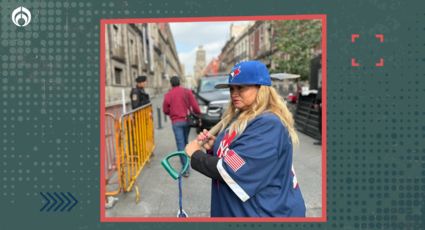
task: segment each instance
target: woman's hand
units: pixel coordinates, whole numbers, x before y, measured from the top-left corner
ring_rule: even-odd
[[[196,151],[201,149],[201,146],[197,139],[196,139],[192,141],[187,144],[185,148],[185,151],[188,156],[191,157],[194,152],[196,152]]]
[[[213,146],[215,141],[216,137],[211,135],[208,131],[209,130],[204,129],[203,132],[199,133],[197,137],[197,140],[202,143],[203,143],[202,147],[206,150],[208,150],[212,149]]]
[[[202,146],[205,150],[211,150],[214,144],[216,137],[211,135],[208,131],[209,130],[204,129],[200,134],[198,134],[197,138],[186,145],[185,150],[186,154],[190,157],[192,156],[192,154],[198,150],[200,150]]]

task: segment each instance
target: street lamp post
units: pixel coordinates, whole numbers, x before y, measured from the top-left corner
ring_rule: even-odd
[[[269,34],[269,41],[270,45],[269,52],[269,67],[271,70],[272,66],[272,62],[273,46],[273,33],[272,22],[270,22],[268,30]]]

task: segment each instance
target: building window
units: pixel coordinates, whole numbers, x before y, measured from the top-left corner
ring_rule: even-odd
[[[128,36],[132,37],[130,39],[130,48],[131,48],[130,52],[134,53],[132,54],[137,54],[137,46],[135,36],[132,34]]]
[[[134,78],[132,79],[136,79],[138,76],[138,75],[136,70],[131,71],[134,72],[132,74]]]
[[[260,27],[260,48],[261,50],[264,46],[264,27],[263,23]]]
[[[123,70],[120,68],[116,68],[115,66],[114,70],[115,82],[115,84],[120,85],[122,84],[122,80]]]
[[[131,62],[131,64],[137,64],[137,50],[135,40],[134,41],[133,36],[129,35],[130,36],[133,38],[130,38],[129,43],[130,41],[130,49],[129,53]]]
[[[121,37],[119,31],[120,33],[118,25],[113,25],[113,41],[115,42],[113,42],[115,46],[120,46],[121,44]]]

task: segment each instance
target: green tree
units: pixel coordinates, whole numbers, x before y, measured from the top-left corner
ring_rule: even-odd
[[[321,49],[321,32],[322,28],[320,20],[289,20],[285,21],[274,21],[273,24],[274,33],[273,40],[276,53],[271,57],[276,66],[273,72],[286,72],[301,75],[301,80],[306,80],[309,78],[310,70],[310,62],[316,49]]]

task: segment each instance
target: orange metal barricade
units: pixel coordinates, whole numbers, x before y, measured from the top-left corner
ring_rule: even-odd
[[[119,142],[120,125],[118,120],[116,119],[114,115],[110,113],[106,113],[105,122],[105,148],[106,152],[105,163],[105,168],[106,190],[106,196],[114,196],[119,194],[121,190],[121,186],[120,173],[121,175],[120,166],[120,159],[118,155],[119,154],[116,150],[120,143]]]
[[[118,179],[118,189],[106,192],[106,196],[112,196],[117,195],[121,192],[119,191],[130,192],[134,187],[136,191],[136,202],[138,202],[140,195],[139,190],[135,183],[145,164],[149,161],[150,157],[153,152],[155,147],[154,140],[154,131],[152,109],[152,105],[149,104],[142,107],[124,114],[120,118],[118,122],[115,118],[114,120],[115,134],[114,133],[115,146],[114,150],[115,154],[110,154],[108,143],[112,143],[110,133],[106,132],[106,150],[107,154],[106,159],[106,164],[107,186],[108,184],[108,178],[116,178],[113,176],[108,176],[108,170],[115,167],[115,174]],[[111,163],[111,162],[115,162],[115,166]],[[110,117],[113,115],[105,114]]]
[[[116,146],[118,146],[118,139],[116,134],[119,133],[119,123],[116,119],[114,115],[110,113],[105,113],[105,147],[106,153],[105,162],[105,168],[106,190],[106,196],[110,196],[119,195],[121,188],[121,181],[119,180],[120,166],[119,161],[119,157],[117,157]]]

